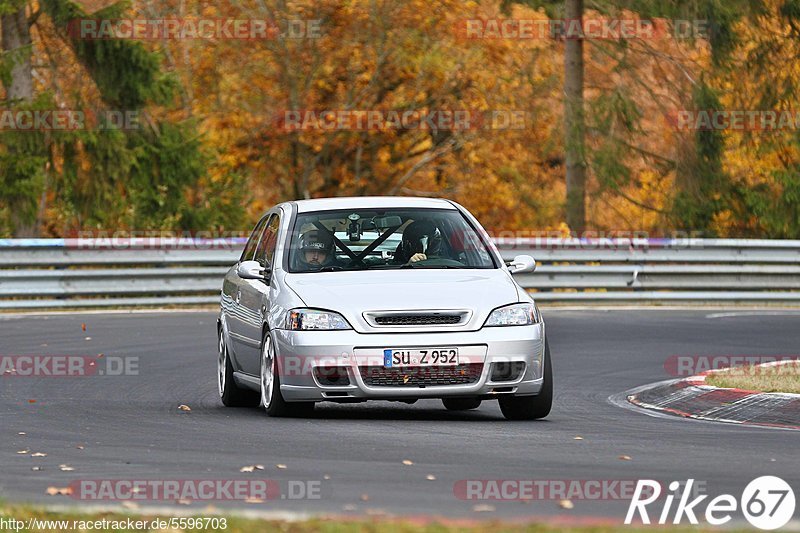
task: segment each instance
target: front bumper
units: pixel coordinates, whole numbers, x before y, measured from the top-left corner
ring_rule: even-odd
[[[355,401],[371,399],[406,400],[452,397],[493,397],[507,394],[520,396],[537,395],[542,385],[545,329],[543,324],[529,326],[492,327],[470,332],[390,333],[363,334],[353,330],[337,331],[300,331],[272,330],[280,374],[282,395],[286,401]],[[405,384],[395,383],[387,385],[387,380],[374,378],[374,371],[383,372],[383,349],[399,349],[440,348],[458,347],[460,360],[470,366],[473,377],[460,379],[466,383],[441,384],[442,380],[433,379],[425,383],[413,377],[418,368],[406,369],[412,377]],[[491,380],[495,364],[524,362],[524,369],[512,380]],[[318,366],[329,370],[333,368],[347,375],[346,384],[330,384],[319,378]]]

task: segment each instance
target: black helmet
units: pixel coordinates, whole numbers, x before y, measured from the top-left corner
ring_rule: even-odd
[[[310,230],[300,236],[300,248],[302,252],[314,250],[325,252],[329,257],[333,254],[334,248],[334,241],[329,233],[318,230]]]
[[[443,241],[441,232],[436,225],[429,221],[414,221],[404,230],[403,235],[402,243],[405,254],[410,257],[417,253],[423,253],[427,255],[437,255],[441,254]]]

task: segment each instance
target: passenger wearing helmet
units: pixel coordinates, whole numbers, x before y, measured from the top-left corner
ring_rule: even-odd
[[[414,222],[407,226],[403,233],[403,237],[399,249],[399,257],[396,258],[396,262],[409,263],[414,263],[425,260],[440,257],[443,252],[443,240],[441,232],[437,226],[429,221],[421,220]]]
[[[302,267],[310,269],[317,269],[337,263],[334,253],[334,241],[329,233],[318,230],[309,230],[300,237],[300,262]]]

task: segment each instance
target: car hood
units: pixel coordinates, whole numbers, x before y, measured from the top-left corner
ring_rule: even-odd
[[[516,286],[506,271],[501,269],[439,270],[406,270],[286,274],[285,282],[309,307],[336,311],[342,314],[357,331],[375,331],[364,318],[363,313],[371,311],[386,311],[467,309],[472,311],[471,319],[458,329],[471,330],[479,329],[494,308],[519,301]]]

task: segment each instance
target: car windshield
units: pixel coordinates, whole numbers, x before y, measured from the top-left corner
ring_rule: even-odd
[[[289,272],[308,272],[382,269],[487,269],[498,268],[484,241],[459,211],[439,209],[357,209],[349,210],[302,213],[297,216],[291,235],[289,261]]]

